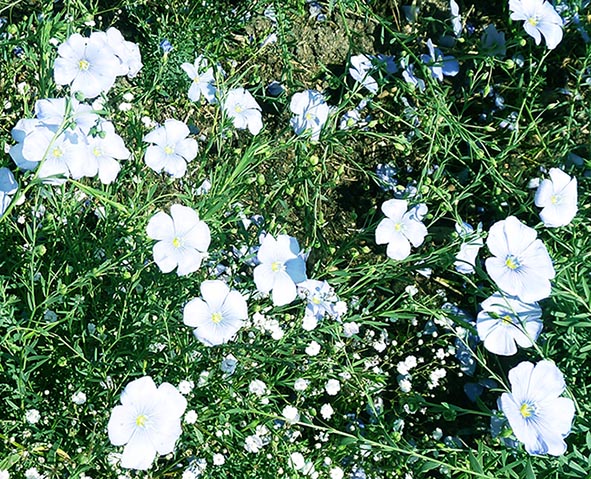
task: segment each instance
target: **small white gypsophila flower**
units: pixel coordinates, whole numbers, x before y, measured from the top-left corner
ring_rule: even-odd
[[[412,369],[417,366],[417,359],[415,356],[411,355],[404,359],[405,360],[398,363],[397,366],[397,370],[399,374],[404,375],[408,374],[408,372]]]
[[[292,452],[290,456],[290,464],[294,469],[299,470],[303,469],[305,465],[305,459],[303,455],[299,452]]]
[[[316,356],[320,352],[321,348],[320,344],[315,341],[311,341],[307,347],[306,346],[305,352],[310,356]]]
[[[306,381],[308,380],[302,378],[298,378],[294,383],[294,389],[297,391],[303,391],[307,389],[309,385],[309,381]]]
[[[10,475],[8,471],[6,470],[0,470],[0,479],[9,479]]]
[[[187,469],[183,473],[181,479],[197,479],[197,477],[192,471]]]
[[[194,387],[194,382],[190,380],[183,380],[181,381],[180,381],[177,388],[181,394],[186,395],[190,394]]]
[[[355,322],[348,322],[343,324],[343,335],[348,338],[359,333],[359,325]]]
[[[214,465],[219,466],[223,465],[225,463],[225,459],[226,460],[224,455],[220,453],[216,453],[215,455],[214,453],[212,460]]]
[[[400,376],[398,379],[398,383],[401,391],[405,393],[409,393],[412,389],[412,383],[409,376]]]
[[[257,453],[261,450],[264,445],[263,441],[260,436],[256,435],[251,435],[246,437],[244,447],[247,452],[253,453]]]
[[[328,420],[331,418],[334,413],[334,409],[333,408],[329,403],[326,403],[322,405],[320,409],[320,413],[323,418],[323,419]]]
[[[31,424],[35,424],[39,422],[41,416],[38,410],[36,409],[31,409],[26,411],[25,416],[26,421]]]
[[[329,473],[330,475],[330,479],[343,479],[344,475],[344,472],[340,467],[336,466],[332,468],[331,468]]]
[[[76,405],[81,405],[85,403],[87,399],[86,395],[83,391],[79,391],[74,394],[73,395],[71,399],[73,403],[78,404]]]
[[[292,423],[298,422],[300,419],[300,415],[297,408],[289,405],[283,408],[282,414],[286,421],[291,424]]]
[[[27,469],[24,474],[25,474],[25,479],[46,479],[46,476],[40,473],[39,472],[36,467],[32,467],[32,468]]]
[[[329,379],[325,385],[325,389],[326,393],[332,396],[337,395],[340,390],[341,389],[339,380],[333,379]]]
[[[431,372],[429,376],[430,380],[428,385],[429,389],[433,389],[439,385],[439,381],[446,376],[446,370],[442,368],[438,368]]]
[[[198,415],[195,410],[190,410],[185,414],[184,419],[185,423],[190,424],[195,424],[198,418]]]
[[[267,391],[267,387],[266,385],[263,381],[256,379],[249,384],[249,392],[258,396],[263,396]]]

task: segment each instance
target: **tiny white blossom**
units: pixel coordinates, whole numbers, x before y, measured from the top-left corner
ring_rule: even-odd
[[[320,344],[319,344],[315,341],[311,341],[309,345],[306,347],[305,352],[310,356],[315,356],[320,352],[321,348]]]
[[[341,388],[340,383],[338,380],[334,379],[329,379],[325,385],[325,389],[326,393],[332,396],[336,395],[340,390]]]
[[[333,408],[330,404],[326,403],[322,405],[320,409],[320,413],[323,418],[323,419],[328,420],[331,418],[334,413],[334,409]]]
[[[181,381],[180,381],[177,388],[181,394],[186,395],[190,394],[194,387],[194,382],[190,380],[183,380]]]
[[[342,469],[340,467],[336,466],[332,468],[331,468],[329,473],[330,475],[330,479],[343,479],[344,475],[344,473]]]
[[[250,382],[249,389],[250,393],[259,396],[263,396],[267,391],[267,387],[266,385],[263,381],[256,379]]]
[[[225,457],[224,455],[220,453],[215,453],[217,454],[214,454],[212,459],[214,465],[219,466],[223,465],[225,462]]]
[[[78,405],[82,405],[86,402],[87,398],[85,393],[81,391],[77,391],[72,397],[72,402],[73,402]]]
[[[184,419],[185,423],[190,424],[195,424],[198,418],[198,415],[195,410],[190,410],[185,414]]]
[[[31,409],[26,411],[25,416],[26,421],[31,424],[35,424],[39,422],[41,416],[38,410],[36,409]]]
[[[300,419],[300,415],[297,408],[293,406],[288,405],[283,409],[282,414],[285,419],[288,423],[295,423],[299,421]]]
[[[306,381],[308,380],[302,378],[298,378],[294,383],[294,389],[297,391],[303,391],[307,389],[309,385],[309,381]]]

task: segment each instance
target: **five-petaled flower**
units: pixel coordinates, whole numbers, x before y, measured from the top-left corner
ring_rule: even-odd
[[[121,404],[113,409],[108,424],[108,433],[111,443],[116,446],[125,445],[121,459],[121,467],[140,470],[145,470],[150,468],[157,454],[164,455],[174,452],[175,444],[181,433],[181,418],[185,410],[187,403],[185,399],[174,386],[168,383],[163,383],[157,388],[151,377],[145,376],[129,383],[122,392],[120,400]]]
[[[167,273],[177,268],[177,274],[180,276],[189,274],[197,270],[206,254],[210,243],[210,230],[206,223],[200,220],[197,212],[186,206],[176,204],[171,206],[171,216],[161,211],[151,218],[147,226],[147,235],[151,238],[159,241],[153,247],[154,260],[162,272]]]
[[[224,100],[223,107],[225,112],[232,120],[234,127],[238,129],[244,129],[248,128],[251,134],[255,135],[259,133],[263,126],[262,121],[261,109],[252,94],[243,88],[236,88],[229,91]]]
[[[271,292],[274,305],[279,306],[289,304],[296,298],[297,293],[296,284],[306,281],[306,266],[304,257],[300,252],[299,244],[295,238],[287,235],[278,235],[276,240],[271,234],[267,234],[262,241],[257,257],[260,264],[254,268],[254,280],[258,290],[263,293]]]
[[[392,199],[383,203],[381,209],[386,216],[378,225],[376,229],[375,236],[377,244],[388,244],[386,253],[389,257],[396,260],[402,260],[409,256],[411,251],[411,243],[415,248],[422,244],[427,233],[427,229],[421,221],[427,207],[423,204],[417,205],[409,210],[406,200]]]
[[[88,38],[83,37],[77,33],[73,34],[63,43],[58,48],[58,56],[54,64],[54,80],[59,85],[70,85],[73,92],[80,91],[87,98],[94,98],[102,92],[108,91],[114,84],[117,74],[121,71],[120,60],[116,57],[108,43],[105,34],[101,32],[97,32]]]
[[[559,397],[566,387],[562,373],[551,361],[543,360],[535,365],[529,362],[523,362],[509,371],[509,380],[511,384],[511,392],[503,393],[498,401],[499,407],[506,416],[517,439],[523,443],[527,452],[536,455],[547,454],[558,456],[566,452],[566,444],[564,439],[570,432],[575,410],[573,401],[569,398]]]
[[[544,179],[540,184],[535,195],[535,205],[544,209],[540,213],[540,217],[546,227],[558,227],[568,225],[577,213],[577,181],[576,176],[572,178],[561,170],[557,168],[551,168],[549,171],[550,179]]]
[[[482,310],[477,317],[476,327],[480,338],[484,343],[485,348],[495,354],[508,356],[517,353],[516,344],[524,348],[531,347],[541,331],[543,326],[541,319],[542,311],[537,303],[526,304],[514,297],[504,297],[501,293],[496,293],[481,303]]]
[[[444,56],[440,49],[435,48],[430,38],[427,40],[427,47],[430,53],[421,55],[421,59],[428,67],[431,71],[431,75],[439,81],[443,81],[444,76],[454,76],[458,74],[459,70],[459,62],[451,55]]]
[[[209,280],[202,282],[200,288],[203,299],[195,297],[185,305],[183,315],[184,324],[195,328],[194,335],[204,344],[208,346],[215,346],[228,342],[242,326],[248,315],[246,301],[240,292],[231,289],[221,280]]]
[[[327,120],[329,112],[329,107],[322,94],[315,90],[305,90],[305,91],[294,94],[290,103],[290,109],[294,115],[291,119],[290,123],[296,135],[301,135],[306,132],[310,132],[310,139],[313,141],[318,141],[323,127]]]
[[[215,80],[213,67],[207,68],[208,64],[207,60],[201,55],[196,57],[194,64],[189,63],[187,62],[182,64],[181,67],[192,81],[188,94],[189,99],[195,102],[199,101],[200,97],[202,96],[210,103],[214,103],[216,100],[216,88],[214,84]]]
[[[526,32],[533,37],[537,45],[540,44],[542,35],[544,36],[548,49],[553,49],[559,44],[562,39],[563,35],[562,27],[563,23],[562,19],[551,4],[544,0],[510,0],[509,5],[512,20],[524,20],[523,26]]]
[[[500,289],[509,295],[516,296],[525,303],[531,303],[549,297],[551,290],[550,279],[554,279],[555,273],[552,261],[542,241],[538,239],[536,231],[520,222],[517,218],[511,216],[494,224],[490,229],[487,241],[487,246],[493,256],[486,260],[485,265],[488,273]]]
[[[145,154],[145,161],[148,166],[158,173],[163,170],[175,178],[179,178],[185,175],[187,167],[187,163],[191,161],[196,157],[198,148],[196,140],[188,137],[190,130],[184,122],[172,119],[167,119],[164,124],[147,134],[143,139],[143,141],[154,144],[148,147]]]

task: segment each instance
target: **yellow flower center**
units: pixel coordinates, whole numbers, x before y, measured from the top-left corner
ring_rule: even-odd
[[[222,314],[218,312],[216,312],[212,314],[211,317],[212,322],[216,323],[216,324],[220,322],[222,319]]]
[[[394,226],[394,228],[396,232],[400,232],[402,229],[402,224],[400,223],[396,223]]]
[[[306,113],[305,116],[306,120],[311,121],[316,120],[316,116],[311,113]]]
[[[276,261],[271,264],[271,268],[273,272],[278,272],[284,270],[284,266],[282,262],[278,261]]]
[[[63,151],[58,147],[57,147],[53,149],[52,154],[54,157],[59,158],[63,156]]]
[[[517,270],[520,266],[520,264],[518,258],[512,255],[508,255],[506,259],[505,263],[508,268],[512,270]]]
[[[92,152],[94,155],[94,156],[98,157],[102,156],[102,152],[98,147],[94,147],[92,151]]]
[[[315,296],[313,296],[311,301],[312,303],[317,305],[321,304],[321,299],[319,297]]]
[[[501,317],[502,323],[502,325],[507,326],[513,324],[513,321],[510,315],[507,314],[507,315]]]
[[[531,17],[527,19],[529,20],[527,21],[531,24],[530,25],[534,26],[534,27],[538,25],[539,21],[538,20],[536,17]]]
[[[174,153],[174,148],[172,146],[168,145],[164,148],[164,152],[168,155],[170,155]]]
[[[236,113],[241,113],[243,110],[242,106],[238,104],[234,107]]]
[[[520,414],[521,414],[523,418],[528,418],[532,416],[533,415],[535,411],[534,407],[530,404],[526,403],[523,403],[520,408]]]
[[[146,423],[147,423],[148,419],[145,415],[139,415],[136,419],[136,425],[139,427],[145,427]]]
[[[90,63],[86,60],[83,59],[79,61],[79,70],[83,71],[87,71],[89,69],[90,65]]]
[[[177,248],[181,247],[182,243],[181,239],[177,237],[175,237],[172,242],[173,246],[176,248]]]
[[[550,199],[550,200],[552,204],[556,204],[559,203],[560,199],[561,198],[557,195],[552,195]]]
[[[200,77],[201,76],[197,75],[193,78],[193,80],[195,83],[199,83],[200,81]]]

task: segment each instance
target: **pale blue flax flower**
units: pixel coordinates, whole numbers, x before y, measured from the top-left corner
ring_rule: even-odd
[[[510,18],[517,21],[524,20],[523,26],[526,33],[533,37],[537,45],[539,45],[543,34],[548,49],[553,49],[561,42],[563,35],[563,21],[550,2],[543,0],[509,0],[509,7],[512,12]]]
[[[531,303],[550,296],[551,288],[550,280],[554,278],[555,273],[552,261],[544,244],[537,237],[536,231],[522,223],[516,217],[510,216],[505,219],[494,224],[490,229],[487,241],[487,246],[493,256],[486,260],[485,265],[488,273],[500,289],[509,295],[516,296],[525,303]]]
[[[315,90],[305,90],[305,91],[294,94],[290,103],[290,109],[294,114],[290,121],[290,123],[296,135],[301,135],[306,132],[310,132],[310,139],[313,141],[319,141],[321,131],[328,118],[329,108],[322,94]]]
[[[223,106],[225,112],[232,120],[234,127],[238,129],[244,129],[248,128],[251,134],[255,135],[259,133],[263,126],[261,112],[261,108],[251,94],[243,88],[236,88],[228,91]]]
[[[181,65],[182,68],[192,81],[191,85],[188,92],[188,98],[197,103],[202,95],[209,103],[215,103],[216,91],[213,66],[208,68],[208,61],[201,55],[196,57],[194,64],[186,62]]]
[[[431,71],[431,75],[439,81],[443,81],[444,76],[456,76],[459,72],[459,62],[452,56],[444,56],[440,49],[435,48],[430,38],[427,40],[427,47],[430,53],[421,55],[421,59],[428,67]]]
[[[514,297],[508,296],[506,297],[497,292],[481,303],[482,310],[477,317],[476,327],[480,338],[483,342],[486,349],[495,354],[509,356],[517,353],[517,345],[524,348],[531,347],[544,327],[541,319],[542,311],[537,303],[526,304]]]
[[[498,402],[498,406],[506,416],[513,431],[518,440],[523,443],[527,452],[533,455],[549,454],[555,456],[562,455],[566,450],[566,444],[564,440],[571,431],[571,427],[575,411],[574,402],[569,398],[559,397],[564,391],[566,387],[563,375],[552,361],[542,360],[535,365],[530,362],[524,361],[509,371],[509,379],[511,386],[511,392],[503,393]]]
[[[550,168],[549,173],[550,179],[544,179],[540,184],[535,195],[535,205],[544,209],[540,213],[540,217],[546,227],[559,227],[568,225],[572,220],[578,211],[577,202],[577,181],[576,177],[571,177],[560,169],[556,168]]]
[[[299,245],[296,239],[287,235],[278,235],[276,240],[271,234],[267,234],[263,239],[256,258],[260,263],[254,270],[254,281],[259,292],[266,293],[272,292],[273,305],[279,306],[291,303],[297,296],[296,284],[306,281],[306,267],[305,260],[300,251]]]

